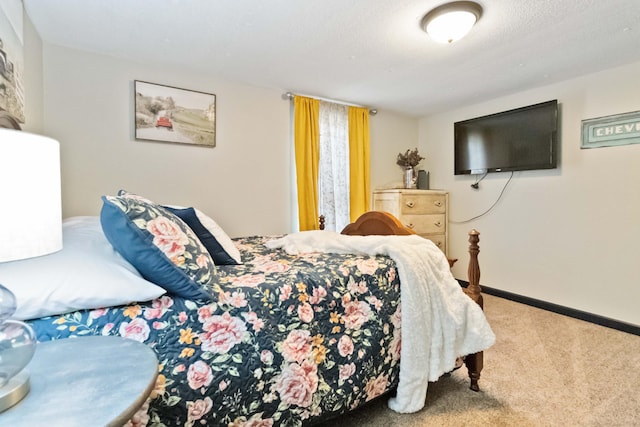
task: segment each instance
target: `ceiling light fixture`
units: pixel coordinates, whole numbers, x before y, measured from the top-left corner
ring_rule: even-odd
[[[437,7],[426,14],[422,20],[421,25],[431,38],[440,43],[451,43],[463,38],[480,18],[482,13],[482,7],[477,3],[470,1],[454,1],[456,2],[447,3]]]

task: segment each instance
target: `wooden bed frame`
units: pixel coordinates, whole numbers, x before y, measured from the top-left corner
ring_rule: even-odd
[[[342,230],[341,234],[350,235],[412,235],[417,233],[406,227],[395,217],[389,213],[380,211],[370,211],[360,216],[355,222],[348,225]],[[468,286],[462,290],[483,309],[483,298],[481,292],[481,288],[479,284],[480,274],[478,259],[479,248],[478,244],[479,240],[479,232],[474,229],[469,232],[469,240],[470,244],[469,249],[470,258],[468,268]],[[483,365],[483,352],[479,352],[471,355],[466,356],[464,362],[467,368],[470,380],[470,388],[475,391],[479,391],[478,382]],[[457,260],[449,260],[450,267]],[[321,217],[321,226],[323,221]]]

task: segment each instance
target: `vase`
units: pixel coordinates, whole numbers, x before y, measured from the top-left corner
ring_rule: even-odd
[[[16,299],[12,292],[0,284],[0,413],[16,404],[27,395],[30,389],[28,372],[23,370],[33,357],[37,341],[35,333],[31,327],[23,322],[7,319],[14,314],[16,307]]]
[[[416,188],[417,180],[413,167],[406,167],[404,170],[404,178],[403,182],[406,189]]]

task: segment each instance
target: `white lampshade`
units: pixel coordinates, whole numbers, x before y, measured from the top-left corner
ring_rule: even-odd
[[[2,206],[0,213],[0,262],[16,260],[49,254],[62,248],[60,161],[59,141],[43,136],[10,129],[0,129],[0,202]]]
[[[429,35],[434,40],[441,43],[452,43],[464,37],[470,31],[482,14],[482,7],[476,3],[469,1],[458,1],[439,6],[428,13],[422,20],[422,27]]]

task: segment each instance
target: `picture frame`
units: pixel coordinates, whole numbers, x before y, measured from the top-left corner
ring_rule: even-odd
[[[25,108],[25,87],[24,36],[23,8],[21,0],[3,0],[0,4],[0,110],[5,111],[21,124],[26,122]]]
[[[135,114],[134,118],[135,128],[135,140],[142,140],[214,147],[216,146],[216,94],[180,88],[138,80],[134,80]]]
[[[582,122],[581,149],[593,148],[611,146],[616,146],[640,143],[640,111],[635,111],[626,113],[584,120]]]

